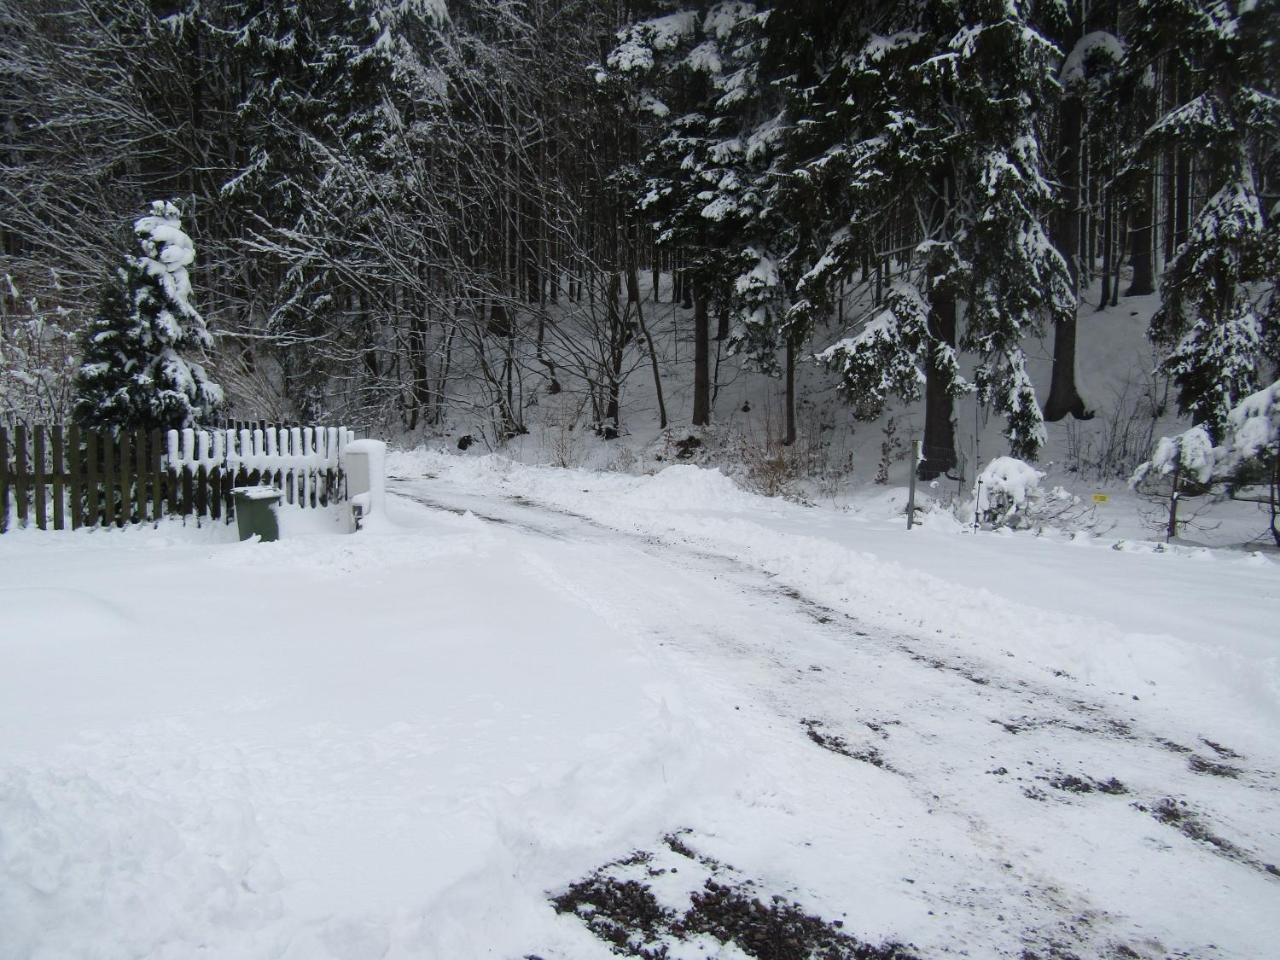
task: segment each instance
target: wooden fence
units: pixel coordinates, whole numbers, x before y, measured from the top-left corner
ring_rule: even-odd
[[[58,530],[156,521],[168,514],[231,523],[234,518],[234,487],[270,483],[282,489],[284,502],[301,509],[325,506],[346,499],[340,453],[354,436],[348,428],[260,426],[250,429],[125,432],[114,435],[55,425],[0,427],[0,534],[18,526]]]

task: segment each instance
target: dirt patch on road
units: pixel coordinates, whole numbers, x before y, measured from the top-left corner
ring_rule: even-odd
[[[723,945],[733,944],[741,953],[756,960],[920,960],[912,947],[894,942],[873,945],[858,939],[844,930],[845,920],[824,918],[781,895],[763,893],[761,884],[739,877],[731,867],[691,850],[680,832],[670,834],[656,852],[641,851],[604,866],[549,899],[559,913],[573,915],[617,955],[652,960],[666,960],[679,945],[711,940]],[[681,906],[664,903],[654,889],[660,884],[669,894],[674,881],[683,874],[699,886],[689,891]]]

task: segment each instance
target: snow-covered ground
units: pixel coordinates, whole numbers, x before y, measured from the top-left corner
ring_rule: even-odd
[[[289,530],[279,544],[235,543],[225,528],[5,534],[0,550],[0,958],[602,958],[616,955],[604,935],[669,958],[793,956],[716,936],[707,894],[784,900],[828,925],[838,949],[899,942],[911,956],[1256,958],[1273,955],[1280,930],[1280,662],[1280,565],[1264,555],[1021,534],[964,533],[942,515],[908,534],[895,514],[894,491],[857,512],[749,496],[716,472],[676,466],[651,477],[555,469],[421,452],[392,456],[394,526],[347,536]]]

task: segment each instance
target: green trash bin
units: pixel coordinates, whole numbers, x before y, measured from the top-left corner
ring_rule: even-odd
[[[282,495],[281,491],[275,487],[262,485],[234,488],[233,492],[239,537],[242,542],[257,534],[263,542],[271,542],[279,540],[279,532],[276,509]]]

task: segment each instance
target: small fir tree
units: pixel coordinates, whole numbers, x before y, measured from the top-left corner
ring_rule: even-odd
[[[203,319],[190,303],[191,287],[187,269],[194,260],[194,245],[181,227],[179,209],[171,202],[155,201],[149,214],[136,221],[134,231],[141,247],[141,255],[129,256],[104,291],[98,315],[87,327],[83,341],[83,362],[77,379],[74,418],[80,425],[97,430],[138,430],[183,428],[211,420],[224,402],[221,388],[209,379],[202,365],[193,359],[212,344]]]

